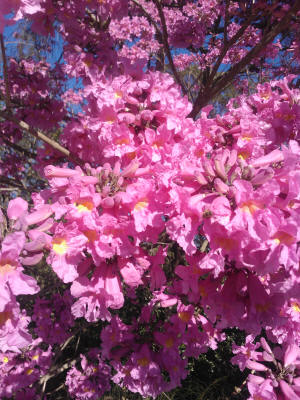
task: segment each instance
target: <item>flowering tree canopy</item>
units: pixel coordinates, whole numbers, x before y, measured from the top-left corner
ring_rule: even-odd
[[[0,82],[0,174],[2,210],[0,218],[0,398],[11,399],[53,399],[59,390],[73,399],[98,399],[114,384],[145,397],[156,397],[179,386],[189,371],[189,362],[226,341],[228,328],[236,328],[245,333],[245,342],[232,345],[232,364],[249,373],[243,389],[244,399],[300,399],[300,271],[299,266],[300,218],[300,93],[299,87],[300,31],[300,1],[209,0],[2,0],[0,6],[0,34],[3,76]],[[32,34],[55,40],[62,53],[38,59],[34,57],[11,57],[7,26],[16,37],[20,21],[25,21]]]

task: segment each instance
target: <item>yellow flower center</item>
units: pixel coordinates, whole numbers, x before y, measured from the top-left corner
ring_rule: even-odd
[[[138,358],[138,362],[137,360],[139,366],[145,367],[149,365],[149,361],[148,358],[144,357],[139,359]]]
[[[293,244],[296,241],[294,237],[291,235],[283,231],[279,231],[273,236],[273,240],[274,240],[276,244],[280,244],[280,243],[284,244],[288,246]]]
[[[7,311],[3,311],[5,312],[0,312],[0,327],[4,325],[7,321],[11,319],[12,315],[11,312]]]
[[[250,200],[241,204],[240,208],[241,208],[243,212],[249,213],[253,215],[256,211],[262,209],[263,207],[264,206],[260,203],[254,200]]]
[[[31,375],[32,374],[34,370],[32,369],[28,369],[26,372],[27,375]]]
[[[152,146],[153,148],[158,149],[164,146],[163,145],[164,143],[160,140],[158,140],[154,142],[153,141]]]
[[[130,144],[130,142],[129,138],[123,137],[122,138],[118,138],[113,142],[117,145],[119,145],[126,144],[126,145]]]
[[[191,316],[190,312],[184,311],[180,312],[179,311],[178,315],[181,320],[186,323],[188,323],[190,321],[191,317]]]
[[[248,151],[244,150],[242,151],[240,151],[238,155],[238,159],[239,158],[242,160],[246,160],[250,157],[250,153]]]
[[[96,230],[87,230],[82,233],[87,237],[89,242],[94,242],[97,238],[98,235]]]
[[[169,337],[165,342],[165,344],[166,348],[170,348],[174,345],[174,341],[173,338]]]
[[[216,241],[219,247],[227,251],[231,251],[233,248],[237,247],[237,241],[230,238],[218,237]]]
[[[136,211],[140,211],[148,206],[149,202],[147,198],[141,198],[143,199],[139,199],[141,200],[135,204],[134,209]]]
[[[5,275],[10,272],[14,270],[16,267],[10,264],[7,260],[3,260],[0,264],[0,275],[4,276]]]
[[[136,158],[136,152],[134,151],[132,152],[126,153],[127,157],[131,160],[132,160]]]
[[[295,115],[293,114],[285,114],[283,117],[284,120],[289,122],[294,120],[295,119]]]
[[[76,207],[79,212],[87,212],[91,211],[94,207],[94,205],[92,201],[88,200],[83,200],[76,203],[75,204]]]
[[[264,100],[268,100],[270,97],[271,96],[267,93],[263,93],[265,92],[261,93],[260,97],[261,95],[261,99],[262,97]]]
[[[58,238],[54,238],[52,242],[52,247],[54,252],[59,255],[63,255],[67,253],[68,246],[66,240],[63,238],[62,238],[56,237]]]
[[[85,60],[84,63],[89,69],[92,65],[94,63],[90,60]]]
[[[199,291],[202,298],[203,298],[207,297],[207,292],[204,287],[200,286],[199,287]]]
[[[291,305],[293,310],[296,312],[300,313],[300,307],[299,303],[295,302],[294,301]]]
[[[116,99],[121,98],[122,98],[122,92],[119,90],[117,90],[114,95]]]
[[[269,310],[270,306],[270,304],[268,303],[264,303],[266,304],[257,304],[255,305],[255,309],[259,312],[265,312]]]
[[[242,140],[249,142],[253,139],[252,138],[251,136],[244,135],[243,137],[242,135]]]

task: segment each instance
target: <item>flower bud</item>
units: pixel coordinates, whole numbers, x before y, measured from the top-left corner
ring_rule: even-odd
[[[300,355],[300,351],[299,347],[295,344],[292,344],[287,347],[284,357],[284,366],[287,366],[293,364]]]
[[[49,165],[44,168],[44,173],[47,178],[62,177],[68,178],[69,177],[79,175],[81,174],[81,172],[77,170],[75,170],[68,168],[62,168],[56,167],[52,165]]]
[[[269,369],[266,366],[258,362],[250,360],[247,360],[246,365],[246,367],[252,370],[259,371],[266,371]]]
[[[272,168],[268,168],[264,170],[260,170],[251,180],[251,183],[254,185],[260,185],[264,183],[270,179],[274,176],[274,172]]]
[[[283,394],[285,395],[286,399],[293,400],[300,400],[300,397],[298,396],[297,395],[292,388],[286,381],[282,380],[281,379],[279,383],[280,387],[280,388]]]
[[[269,165],[270,164],[280,162],[284,160],[284,156],[281,150],[275,150],[270,153],[264,156],[259,158],[252,162],[252,166],[256,168],[257,167],[264,167]]]
[[[214,186],[217,192],[222,193],[227,193],[229,190],[228,184],[227,186],[220,178],[215,178],[214,182]]]
[[[236,163],[237,159],[237,152],[236,150],[232,150],[230,153],[230,155],[228,159],[227,160],[226,164],[226,168],[228,168],[228,170]]]
[[[139,166],[139,163],[137,159],[135,159],[131,161],[130,164],[125,167],[121,175],[125,177],[130,177],[134,176]]]
[[[212,167],[211,162],[209,160],[205,160],[204,163],[203,167],[204,167],[205,172],[212,177],[215,177],[215,172]]]
[[[208,182],[202,173],[197,171],[196,173],[195,171],[195,175],[196,179],[200,185],[206,185]]]
[[[104,208],[110,208],[114,207],[114,203],[115,203],[113,198],[111,197],[108,197],[104,198],[101,202],[101,206]]]
[[[41,253],[38,253],[31,256],[25,257],[20,257],[20,260],[21,264],[26,265],[35,265],[39,262],[40,262],[44,255],[42,251]]]
[[[50,205],[45,205],[41,207],[38,210],[33,212],[25,217],[25,219],[28,225],[33,225],[43,221],[50,217],[53,213],[53,212]]]
[[[215,159],[215,169],[219,177],[223,179],[225,182],[227,179],[227,173],[226,175],[225,167],[223,161],[219,159]]]
[[[273,353],[270,347],[265,338],[262,337],[260,340],[261,345],[266,352],[270,354],[274,354]]]

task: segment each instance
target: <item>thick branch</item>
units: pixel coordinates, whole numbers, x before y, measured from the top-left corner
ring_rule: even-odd
[[[196,118],[201,108],[208,104],[211,99],[212,99],[223,90],[232,83],[233,79],[249,64],[252,60],[256,58],[267,45],[273,41],[275,37],[287,27],[290,21],[296,14],[300,9],[300,1],[297,1],[290,9],[284,17],[274,27],[271,31],[266,33],[262,38],[260,42],[251,49],[241,61],[234,65],[224,74],[222,78],[217,81],[216,80],[199,93],[195,102],[193,109],[189,115],[192,118]]]
[[[21,129],[26,132],[35,137],[43,141],[49,145],[56,150],[63,154],[63,155],[71,160],[77,164],[83,166],[83,161],[79,159],[76,155],[73,154],[68,150],[44,134],[39,130],[35,129],[31,127],[24,121],[20,121],[12,115],[6,112],[0,111],[0,117],[1,117],[14,123]]]
[[[154,0],[154,2],[157,8],[161,22],[162,30],[162,39],[165,50],[169,61],[170,67],[173,73],[174,77],[176,81],[180,86],[183,92],[183,94],[186,94],[186,89],[182,81],[181,80],[177,70],[174,64],[169,45],[168,40],[168,36],[166,22],[164,14],[162,8],[160,0]]]
[[[10,88],[8,74],[7,62],[6,58],[5,47],[3,38],[3,34],[0,34],[0,40],[2,56],[3,64],[3,71],[5,87],[5,95],[6,109],[10,109],[11,104],[10,101]]]

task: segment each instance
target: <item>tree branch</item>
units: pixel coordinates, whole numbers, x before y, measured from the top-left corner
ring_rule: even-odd
[[[208,86],[210,86],[212,81],[216,74],[227,52],[230,48],[232,46],[240,39],[246,30],[249,26],[251,22],[251,18],[246,21],[245,22],[235,35],[228,41],[227,39],[225,42],[225,31],[224,34],[224,43],[222,47],[222,49],[214,66],[208,78],[207,85]]]
[[[270,43],[272,42],[277,35],[287,27],[290,21],[296,14],[300,9],[300,1],[297,1],[290,9],[282,19],[275,25],[273,29],[265,34],[262,38],[260,42],[251,49],[241,61],[234,65],[217,81],[216,80],[199,93],[195,102],[193,109],[189,115],[190,118],[196,118],[201,108],[208,104],[211,99],[231,84],[236,75],[240,73],[253,59],[257,57],[262,50]]]
[[[21,153],[22,153],[28,157],[35,159],[36,155],[36,154],[14,143],[13,143],[8,140],[4,138],[2,138],[3,142],[8,146]]]
[[[77,359],[70,360],[64,363],[62,366],[58,367],[55,365],[51,368],[49,372],[41,377],[38,382],[39,384],[42,388],[42,392],[45,393],[46,385],[48,380],[60,374],[66,370],[70,368],[75,365],[78,360],[80,360],[80,357],[75,358]]]
[[[174,64],[169,45],[168,40],[168,36],[166,22],[160,0],[154,0],[154,2],[157,8],[161,22],[162,28],[162,39],[165,50],[169,61],[170,67],[173,73],[174,77],[176,81],[180,86],[183,92],[183,95],[187,93],[186,89],[182,81],[181,80],[177,70]]]
[[[226,0],[225,7],[224,27],[224,45],[226,45],[228,41],[228,34],[229,16],[229,6],[230,0]]]
[[[159,36],[162,37],[162,34],[156,22],[143,6],[136,0],[131,0],[133,3],[141,9],[147,19],[149,23],[152,23],[155,28],[156,31]]]
[[[75,163],[81,166],[85,165],[84,164],[83,161],[79,159],[79,158],[64,147],[59,144],[44,134],[39,130],[29,126],[25,121],[20,121],[11,114],[3,111],[0,111],[0,117],[12,122],[18,126],[19,128],[33,136],[43,141],[62,154],[66,157],[73,161]]]
[[[7,110],[10,109],[11,105],[10,98],[10,87],[8,73],[7,62],[6,58],[5,47],[3,38],[3,34],[0,34],[0,40],[1,48],[3,63],[3,71],[5,87],[5,98],[6,108]]]
[[[0,178],[0,182],[5,185],[8,185],[12,187],[19,188],[24,188],[24,186],[23,184],[16,181],[15,179],[6,177],[1,175]]]

